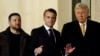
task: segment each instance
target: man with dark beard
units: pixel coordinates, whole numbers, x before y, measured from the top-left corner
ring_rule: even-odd
[[[26,55],[26,51],[29,51],[27,50],[28,48],[28,44],[30,36],[21,29],[21,18],[20,14],[16,13],[11,13],[8,18],[9,22],[7,23],[9,23],[9,27],[4,31],[0,33],[0,53],[1,51],[0,56],[25,56]]]

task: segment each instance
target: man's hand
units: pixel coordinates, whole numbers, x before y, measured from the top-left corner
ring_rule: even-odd
[[[35,56],[37,56],[37,55],[42,53],[43,49],[42,50],[43,45],[40,46],[34,49],[36,50],[34,50]]]
[[[65,49],[65,54],[69,55],[71,53],[75,50],[75,47],[72,47],[70,42],[69,45],[68,43],[64,49]]]

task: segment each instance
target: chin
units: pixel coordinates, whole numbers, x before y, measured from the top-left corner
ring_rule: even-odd
[[[79,21],[80,23],[84,23],[84,21]]]
[[[52,27],[50,24],[48,27]]]
[[[17,28],[17,30],[21,28],[22,27],[15,27],[16,30]]]

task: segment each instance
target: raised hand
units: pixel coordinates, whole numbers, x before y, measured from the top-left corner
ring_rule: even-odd
[[[68,43],[64,49],[65,49],[65,54],[69,55],[71,53],[75,50],[75,47],[72,47],[71,43],[69,43],[69,45]]]

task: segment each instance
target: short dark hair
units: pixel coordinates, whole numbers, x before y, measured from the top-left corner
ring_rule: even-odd
[[[12,16],[19,16],[20,20],[21,18],[21,17],[19,13],[11,13],[8,18],[9,22],[10,21]]]
[[[51,12],[55,14],[57,17],[57,13],[55,9],[51,8],[47,9],[44,11],[43,17],[44,15],[45,17],[46,12]]]

